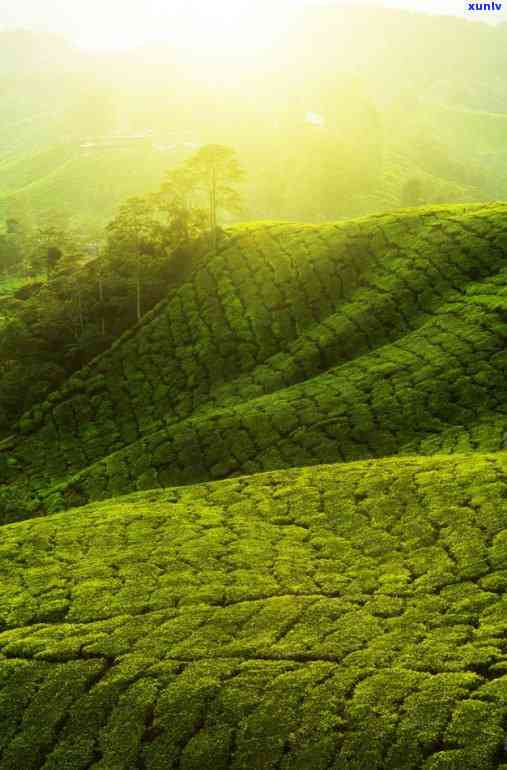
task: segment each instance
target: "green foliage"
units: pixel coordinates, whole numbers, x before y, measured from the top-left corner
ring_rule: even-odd
[[[198,205],[197,199],[197,181],[187,163],[167,172],[164,177],[160,190],[152,198],[154,204],[165,221],[165,226],[167,235],[173,245],[178,246],[186,243],[191,239],[199,237],[205,229],[207,217],[205,209]]]
[[[205,246],[198,238],[201,218],[193,215],[182,232],[180,215],[165,198],[148,196],[126,200],[108,227],[108,241],[101,255],[93,232],[85,233],[66,223],[62,212],[53,212],[44,224],[33,226],[16,223],[14,238],[24,254],[30,278],[19,273],[0,282],[0,295],[6,291],[0,315],[0,354],[4,362],[0,374],[0,433],[8,433],[23,411],[44,398],[71,374],[108,347],[114,339],[137,321],[163,297],[171,285],[178,284],[189,271],[195,256]],[[37,266],[46,272],[37,281],[32,280]]]
[[[232,148],[215,144],[210,144],[204,146],[187,161],[186,166],[189,177],[194,180],[196,187],[204,193],[209,202],[210,228],[217,227],[217,213],[220,209],[231,212],[241,210],[241,199],[236,185],[244,180],[245,173],[237,160],[236,153]]]
[[[407,180],[402,189],[401,202],[403,206],[416,206],[423,203],[423,187],[420,179],[412,178]]]
[[[291,466],[348,461],[397,454],[495,451],[504,447],[505,417],[505,268],[507,235],[504,206],[428,209],[325,226],[249,225],[227,230],[218,256],[201,255],[191,273],[135,328],[93,364],[93,370],[83,369],[47,402],[26,416],[9,454],[17,460],[0,491],[0,508],[4,521],[31,516],[33,510],[54,509],[142,488],[187,483]]]
[[[21,31],[0,31],[2,114],[0,133],[0,431],[0,540],[0,770],[506,770],[507,404],[507,207],[502,205],[423,206],[507,197],[506,82],[489,74],[505,70],[505,29],[392,11],[329,7],[302,13],[262,58],[262,69],[201,78],[182,53],[113,57],[89,57],[59,40]],[[217,229],[217,210],[234,218],[242,164],[249,172],[244,191],[245,215],[333,223],[316,226],[267,222]],[[106,252],[99,257],[100,228],[129,195],[110,227]],[[400,205],[420,208],[334,224],[337,218],[390,210]],[[214,235],[211,255],[198,240],[208,227]],[[84,243],[66,243],[69,233],[85,233]],[[45,285],[34,275],[55,268]]]
[[[0,749],[0,770],[169,768],[240,770],[286,768],[305,770],[500,770],[505,759],[507,649],[504,596],[507,583],[506,325],[507,233],[506,206],[424,208],[330,225],[250,224],[225,230],[216,256],[205,252],[142,321],[21,418],[12,436],[0,444]],[[11,327],[11,347],[30,350],[30,326]],[[84,269],[96,290],[100,260]]]
[[[287,471],[198,486],[145,493],[2,529],[0,599],[0,768],[185,768],[189,770],[286,767],[409,770],[460,767],[494,770],[503,754],[507,659],[504,591],[507,584],[506,518],[507,454],[399,459]]]

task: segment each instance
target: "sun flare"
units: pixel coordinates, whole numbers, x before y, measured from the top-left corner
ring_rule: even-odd
[[[284,0],[277,7],[275,11],[262,0],[216,0],[212,3],[202,0],[178,0],[169,4],[160,0],[149,3],[140,20],[136,12],[124,11],[120,25],[117,15],[109,10],[101,17],[101,23],[81,32],[79,39],[80,46],[92,50],[123,50],[156,40],[192,51],[196,57],[214,55],[227,58],[261,54],[263,49],[269,46],[280,31],[279,19],[284,5]]]

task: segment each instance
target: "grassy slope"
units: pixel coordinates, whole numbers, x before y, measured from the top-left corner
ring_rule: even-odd
[[[353,204],[361,208],[362,212],[375,213],[385,211],[391,211],[399,206],[403,198],[403,188],[408,179],[416,179],[421,182],[423,200],[438,202],[442,201],[458,203],[464,203],[471,200],[478,201],[487,199],[487,195],[477,187],[462,185],[443,177],[436,176],[425,171],[405,153],[392,149],[386,151],[386,156],[382,179],[378,189],[372,194],[353,199]]]
[[[471,206],[417,210],[326,226],[251,225],[230,230],[228,244],[111,349],[20,422],[19,431],[1,447],[0,511],[4,522],[26,519],[0,528],[0,770],[60,769],[299,770],[506,770],[507,658],[504,594],[507,586],[506,319],[507,206]],[[31,517],[84,503],[88,505],[40,519]]]
[[[505,206],[421,210],[327,226],[251,225],[231,231],[230,243],[114,347],[21,422],[21,430],[0,453],[4,483],[0,491],[0,514],[5,522],[131,491],[287,467],[418,452],[494,451],[505,447],[506,414],[505,341],[507,230]]]
[[[59,168],[80,155],[80,151],[77,145],[70,144],[58,145],[36,152],[29,153],[13,158],[4,159],[0,162],[1,182],[1,190],[4,195],[17,191],[36,183],[41,179],[56,172]]]
[[[1,164],[2,179],[0,190],[0,210],[7,209],[11,204],[20,205],[40,214],[48,209],[64,209],[73,214],[107,221],[117,204],[129,196],[158,188],[163,171],[177,160],[177,155],[159,151],[142,143],[138,146],[82,149],[75,145],[60,146]]]
[[[505,716],[507,712],[507,663],[505,593],[507,585],[507,452],[490,455],[396,459],[275,472],[197,486],[150,492],[3,528],[0,609],[0,668],[3,684],[0,708],[0,768],[63,770],[133,768],[203,770],[297,769],[486,770],[502,767]]]
[[[456,107],[450,108],[443,106],[432,105],[428,110],[428,121],[438,133],[439,137],[458,145],[461,152],[472,152],[477,155],[499,153],[505,154],[505,134],[507,127],[507,115],[503,113],[494,113],[477,110],[461,109]]]

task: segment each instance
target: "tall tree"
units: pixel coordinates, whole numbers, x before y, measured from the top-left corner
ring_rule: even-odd
[[[423,203],[423,185],[421,180],[417,178],[409,178],[404,184],[401,193],[401,203],[403,206],[412,207],[420,205]]]
[[[32,272],[39,273],[45,271],[48,280],[56,268],[60,263],[64,263],[68,266],[77,260],[83,249],[83,241],[84,235],[75,228],[71,227],[65,214],[60,211],[51,211],[46,214],[41,222],[31,231],[26,239],[26,256]]]
[[[185,165],[186,171],[196,187],[206,194],[208,202],[209,224],[214,252],[216,253],[217,243],[218,211],[223,210],[231,212],[240,210],[241,204],[241,197],[236,185],[243,181],[245,174],[237,159],[235,150],[227,146],[215,144],[204,145]]]
[[[137,196],[129,199],[120,207],[116,216],[107,227],[108,241],[106,251],[108,257],[133,270],[134,275],[136,302],[136,319],[141,321],[142,313],[142,279],[144,266],[162,256],[163,248],[163,235],[164,231],[152,199],[147,196]]]
[[[98,295],[98,306],[100,326],[100,333],[103,338],[106,334],[104,304],[105,297],[104,292],[104,283],[105,261],[101,259],[97,259],[95,274],[96,272]]]
[[[207,217],[206,212],[199,204],[199,191],[198,180],[195,174],[186,164],[166,173],[159,192],[154,197],[154,201],[157,206],[164,221],[169,246],[173,249],[179,246],[188,244],[191,240],[197,237],[205,230]]]
[[[20,261],[20,256],[15,237],[7,231],[7,232],[0,233],[0,272],[4,272],[6,274],[17,267]]]
[[[0,270],[6,272],[14,272],[19,273],[26,269],[27,263],[26,257],[30,231],[28,225],[20,219],[12,216],[8,216],[5,222],[4,231],[0,233]]]

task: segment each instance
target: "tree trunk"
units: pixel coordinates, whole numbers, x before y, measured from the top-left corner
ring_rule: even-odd
[[[212,172],[212,184],[211,201],[212,223],[213,252],[216,256],[217,250],[217,228],[216,205],[216,169],[213,165]]]
[[[104,338],[105,334],[105,321],[103,304],[104,300],[104,296],[103,281],[102,275],[99,271],[98,278],[98,288],[100,308],[100,318],[101,334]]]
[[[79,325],[80,333],[82,334],[84,330],[84,321],[83,310],[81,290],[79,288],[78,290],[78,313]]]
[[[136,275],[136,305],[137,321],[139,322],[142,316],[141,309],[141,291],[140,268],[139,264]]]
[[[210,184],[209,197],[209,235],[210,249],[213,250],[213,210],[212,193],[212,189]]]

